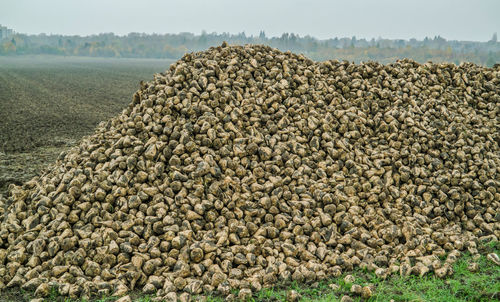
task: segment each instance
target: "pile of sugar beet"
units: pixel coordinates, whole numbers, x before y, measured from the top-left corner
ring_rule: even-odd
[[[210,294],[226,296],[238,288],[242,299],[263,288],[292,281],[313,283],[361,266],[383,278],[393,273],[405,275],[433,273],[442,278],[453,273],[451,264],[463,253],[479,254],[479,244],[500,238],[500,70],[469,64],[420,64],[406,59],[385,66],[374,62],[358,64],[336,61],[314,62],[301,55],[257,45],[229,46],[225,43],[206,51],[188,54],[150,82],[142,83],[131,104],[120,115],[99,125],[93,135],[83,138],[78,146],[62,154],[44,174],[20,186],[12,186],[0,209],[0,289],[19,287],[45,297],[54,286],[62,296],[83,297],[124,294],[135,289],[171,301]]]

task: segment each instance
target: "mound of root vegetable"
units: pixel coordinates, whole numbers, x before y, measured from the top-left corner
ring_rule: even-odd
[[[143,83],[129,107],[113,119],[100,124],[93,135],[82,139],[79,145],[66,153],[44,174],[20,186],[12,186],[0,209],[0,288],[21,287],[43,297],[55,286],[60,294],[74,298],[101,295],[122,295],[134,289],[171,300],[210,293],[226,295],[237,288],[243,296],[283,281],[314,282],[362,266],[383,278],[393,273],[422,275],[433,272],[442,278],[452,273],[451,265],[462,252],[478,253],[479,242],[497,240],[500,235],[500,70],[468,64],[420,64],[406,59],[385,66],[374,62],[358,64],[337,61],[313,62],[306,57],[260,45],[232,46],[225,44],[207,51],[188,54],[150,82]]]

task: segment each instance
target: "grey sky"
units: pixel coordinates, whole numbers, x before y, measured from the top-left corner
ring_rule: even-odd
[[[350,0],[329,1],[325,0],[256,0],[248,1],[226,0],[145,0],[141,1],[121,0],[0,0],[0,23],[21,33],[44,33],[85,35],[112,32],[122,35],[130,32],[165,33],[193,32],[198,34],[203,30],[210,32],[225,32],[236,33],[244,31],[248,35],[264,30],[268,36],[280,35],[284,32],[293,32],[302,35],[308,34],[321,39],[333,37],[350,37],[354,35],[358,38],[413,38],[422,39],[426,36],[432,37],[439,35],[447,39],[485,41],[489,40],[494,32],[500,33],[500,0]]]

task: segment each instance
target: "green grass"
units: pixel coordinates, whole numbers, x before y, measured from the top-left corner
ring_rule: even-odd
[[[250,301],[256,302],[279,301],[286,301],[287,291],[294,289],[301,295],[301,302],[316,302],[339,301],[343,295],[348,295],[356,301],[364,301],[359,297],[350,293],[351,284],[345,284],[344,277],[348,274],[352,274],[355,278],[355,283],[362,286],[371,285],[375,286],[374,294],[368,301],[415,301],[500,301],[500,267],[486,259],[486,255],[491,252],[500,253],[500,242],[490,242],[481,247],[481,258],[474,260],[471,255],[465,254],[453,265],[454,272],[453,276],[443,279],[439,279],[431,273],[423,277],[414,276],[404,277],[394,275],[385,280],[380,280],[374,273],[359,269],[352,272],[346,273],[339,277],[322,281],[312,285],[302,284],[294,282],[287,284],[281,284],[271,288],[266,288],[254,294]],[[119,298],[113,297],[104,297],[87,300],[72,300],[61,297],[54,288],[45,300],[47,302],[113,302]],[[0,293],[0,301],[29,301],[29,294],[18,289],[18,296],[14,293]],[[151,302],[154,296],[144,296],[139,291],[130,294],[133,300],[139,302]],[[208,296],[205,302],[223,302],[225,297],[217,296]],[[468,267],[471,262],[479,263],[479,271],[474,273],[469,271]],[[335,291],[328,286],[332,283],[336,284],[340,287]],[[237,297],[238,291],[233,289],[232,294]]]
[[[119,299],[119,297],[111,297],[113,296],[106,297],[96,298],[88,300],[89,299],[82,299],[76,300],[65,297],[60,296],[55,288],[50,292],[50,294],[43,302],[113,302]],[[139,292],[135,292],[130,294],[131,297],[134,302],[152,302],[152,298],[155,296],[148,295],[144,296]]]
[[[343,295],[348,295],[355,301],[363,301],[363,299],[350,293],[351,284],[345,284],[344,277],[348,274],[352,274],[355,278],[355,283],[362,286],[371,285],[375,286],[374,294],[368,301],[421,301],[491,301],[500,300],[500,267],[486,259],[486,255],[491,252],[500,253],[500,242],[491,242],[483,246],[481,257],[474,261],[471,256],[465,253],[453,266],[454,276],[444,279],[439,279],[434,274],[430,273],[423,277],[414,276],[404,277],[394,275],[385,280],[381,280],[373,273],[358,269],[352,272],[345,273],[340,277],[319,282],[315,286],[293,283],[285,285],[279,285],[273,288],[264,289],[254,294],[252,301],[286,301],[287,291],[292,289],[297,291],[302,297],[300,301],[313,302],[340,301]],[[479,271],[475,273],[469,271],[468,267],[471,262],[477,262],[479,266]],[[210,297],[207,301],[223,301],[222,297]],[[339,289],[333,290],[328,286],[332,283],[339,285]]]

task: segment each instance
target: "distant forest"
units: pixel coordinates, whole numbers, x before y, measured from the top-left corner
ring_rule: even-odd
[[[160,58],[177,59],[187,52],[198,51],[219,45],[225,40],[230,44],[265,44],[286,51],[301,53],[314,60],[320,61],[333,59],[353,61],[376,61],[384,63],[389,63],[402,58],[410,58],[420,62],[451,62],[457,64],[464,62],[472,62],[490,67],[500,62],[500,43],[495,32],[489,42],[482,42],[447,40],[439,36],[420,40],[412,39],[408,40],[398,39],[394,40],[381,38],[368,40],[354,37],[348,38],[336,38],[320,40],[310,36],[301,36],[291,33],[285,33],[278,37],[267,37],[263,31],[257,36],[248,36],[244,33],[234,34],[224,33],[220,34],[203,32],[199,35],[191,33],[167,34],[155,34],[133,33],[123,36],[107,33],[97,35],[83,36],[47,35],[48,34],[30,35],[17,33],[5,27],[0,26],[0,55],[24,55],[41,54],[71,56],[107,57],[128,58]]]

